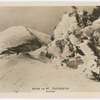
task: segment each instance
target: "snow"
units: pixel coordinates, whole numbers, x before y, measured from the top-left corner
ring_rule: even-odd
[[[67,58],[65,57],[71,54],[71,53],[69,49],[69,46],[67,45],[66,44],[62,54],[61,53],[61,58],[62,56],[65,60]]]
[[[30,58],[22,54],[21,54],[18,56],[14,55],[9,58],[10,59],[5,59],[6,65],[0,65],[0,92],[35,92],[37,91],[33,90],[32,89],[32,88],[41,87],[39,88],[45,87],[43,88],[50,87],[65,87],[69,89],[64,92],[66,92],[100,92],[100,87],[99,82],[96,82],[87,78],[80,74],[80,70],[76,69],[73,69],[65,67],[59,67],[52,63],[43,63],[39,61],[34,59],[30,59]],[[46,91],[42,91],[40,92],[44,92]],[[94,88],[91,88],[92,87]]]
[[[74,45],[78,44],[80,42],[78,38],[73,34],[70,34],[68,38],[69,38],[70,42]]]
[[[31,35],[36,37],[37,38],[43,43],[46,45],[51,42],[51,38],[50,40],[51,36],[45,33],[40,32],[32,29],[31,28],[27,28],[27,29],[30,33]]]
[[[93,50],[89,47],[88,43],[91,43],[90,39],[98,36],[99,38],[100,30],[100,22],[99,24],[100,19],[96,20],[91,26],[88,26],[82,29],[77,24],[75,16],[69,16],[69,14],[63,14],[62,19],[59,23],[54,31],[54,38],[56,38],[52,41],[50,40],[51,36],[41,32],[39,32],[30,28],[28,28],[24,26],[15,26],[11,27],[0,33],[0,52],[6,49],[11,47],[15,47],[24,43],[29,43],[27,42],[34,39],[34,38],[39,40],[42,44],[42,47],[37,49],[38,50],[28,52],[26,53],[21,53],[18,55],[15,54],[11,55],[0,55],[0,92],[16,92],[14,93],[21,92],[37,92],[37,91],[32,88],[46,88],[51,87],[49,88],[56,87],[54,88],[59,87],[57,88],[63,87],[67,88],[67,90],[63,92],[100,92],[100,82],[96,82],[99,80],[94,79],[97,77],[94,77],[92,71],[98,75],[100,75],[100,66],[97,66],[97,62],[96,62],[98,59]],[[81,33],[83,37],[85,36],[89,38],[87,39],[82,39],[82,37],[78,38],[76,35]],[[84,54],[79,53],[76,47],[78,47]],[[52,58],[48,58],[46,54],[48,53],[51,57]],[[82,10],[79,14],[81,17],[83,14]],[[38,92],[45,92],[47,91],[42,91],[42,90]],[[99,46],[95,47],[99,49]],[[72,48],[70,47],[71,45],[72,43]],[[78,63],[78,59],[80,60]],[[60,92],[59,90],[56,92]],[[72,49],[74,50],[69,50]]]
[[[64,14],[62,17],[62,19],[59,23],[54,31],[54,38],[59,38],[63,36],[64,36],[65,39],[68,35],[68,28],[71,24],[76,22],[76,20],[74,16],[70,17],[69,18],[69,14]]]
[[[100,18],[96,20],[92,23],[95,24],[100,24]]]
[[[63,38],[59,38],[57,39],[56,39],[49,44],[48,45],[47,50],[49,51],[47,52],[54,55],[52,56],[56,56],[60,54],[61,52],[60,48],[59,47],[58,45],[57,47],[57,41],[61,41],[59,42],[63,43]]]
[[[35,38],[31,36],[29,32],[28,32],[24,26],[14,26],[12,27],[11,27],[0,33],[0,51],[1,53],[4,49],[5,50],[10,47],[14,47],[27,42],[29,40],[31,40]]]
[[[100,25],[98,24],[93,24],[93,25],[85,27],[85,28],[81,30],[83,33],[85,35],[89,37],[91,37],[93,35],[94,31],[100,28]]]
[[[35,39],[39,40],[42,45],[47,45],[50,41],[50,35],[44,34],[46,33],[39,32],[35,30],[29,28],[29,30],[28,32],[27,28],[24,26],[14,26],[12,27],[11,27],[7,29],[0,33],[0,52],[1,52],[9,48],[18,46],[24,44],[22,43],[26,44],[24,43],[29,43]],[[33,31],[31,33],[29,32],[30,31]]]
[[[48,51],[46,50],[47,48],[48,47],[44,46],[42,47],[41,48],[34,51],[29,52],[30,55],[36,58],[39,58],[43,52],[45,56],[46,52]]]
[[[79,28],[77,24],[78,23],[75,23],[71,24],[68,28],[68,32],[70,33],[74,33],[76,29],[77,30]]]
[[[87,41],[86,39],[84,42],[79,45],[78,45],[83,52],[84,52],[85,56],[82,57],[83,56],[81,56],[83,60],[84,62],[84,64],[79,66],[80,67],[81,66],[83,70],[86,69],[85,75],[86,74],[91,75],[91,70],[98,73],[98,69],[96,67],[97,64],[95,60],[97,60],[97,58],[94,54],[94,52],[90,49],[92,48],[88,48],[90,47],[86,44],[89,43],[88,39]],[[90,58],[91,58],[91,59],[90,60]]]

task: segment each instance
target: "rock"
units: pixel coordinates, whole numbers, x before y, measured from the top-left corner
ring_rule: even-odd
[[[80,65],[84,63],[82,59],[76,60],[78,59],[70,61],[67,63],[67,65],[68,67],[76,69],[77,67],[78,69],[78,65]]]
[[[47,49],[48,53],[56,57],[63,52],[64,46],[65,48],[65,43],[64,39],[60,38],[59,38],[57,39],[56,39],[49,44],[48,45]]]

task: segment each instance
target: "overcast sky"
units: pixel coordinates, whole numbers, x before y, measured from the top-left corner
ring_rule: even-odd
[[[11,26],[20,25],[24,25],[34,29],[40,31],[44,32],[48,34],[53,34],[53,30],[54,26],[56,26],[64,13],[67,12],[69,12],[71,9],[71,7],[67,7],[69,6],[65,7],[0,7],[0,31],[2,31]],[[92,11],[93,7],[89,6],[91,7],[80,7],[82,6],[78,7],[80,11],[81,10],[85,9],[90,12]]]

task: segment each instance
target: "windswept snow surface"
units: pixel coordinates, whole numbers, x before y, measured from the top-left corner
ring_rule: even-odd
[[[91,80],[79,72],[81,71],[77,69],[73,69],[65,67],[59,67],[52,63],[50,63],[50,61],[46,63],[45,61],[45,63],[36,59],[32,59],[25,54],[21,54],[17,56],[15,55],[13,55],[9,57],[2,58],[0,61],[1,63],[2,61],[2,65],[0,65],[0,92],[34,92],[39,92],[34,90],[31,88],[40,88],[44,87],[45,88],[50,87],[50,88],[55,87],[62,88],[60,87],[67,88],[67,90],[63,92],[100,92],[100,83],[95,81]],[[40,92],[47,92],[41,90]],[[63,91],[58,91],[61,92]],[[57,90],[56,92],[58,92]]]

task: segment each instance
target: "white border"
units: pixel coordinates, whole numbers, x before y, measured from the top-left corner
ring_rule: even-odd
[[[54,1],[61,2],[63,1],[72,2],[70,1],[75,2],[81,2],[79,1],[84,2],[96,2],[100,1],[100,0],[0,0],[0,2],[38,2],[36,1],[41,2],[41,1],[44,2],[49,2],[47,1],[52,2],[56,2]]]

